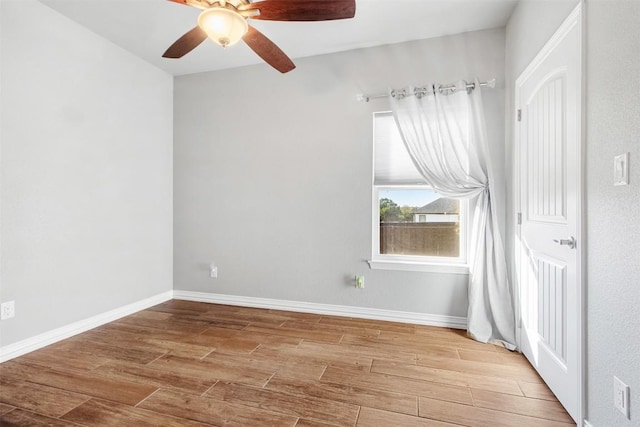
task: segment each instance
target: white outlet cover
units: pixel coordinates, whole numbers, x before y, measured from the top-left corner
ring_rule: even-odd
[[[614,376],[614,406],[628,419],[630,419],[630,409],[629,405],[630,391],[629,386],[624,383],[618,378]]]
[[[1,304],[0,309],[0,320],[4,320],[15,317],[15,301],[9,301]]]
[[[622,154],[614,157],[614,186],[629,185],[629,152]]]

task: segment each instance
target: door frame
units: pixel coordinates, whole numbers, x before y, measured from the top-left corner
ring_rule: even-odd
[[[586,249],[585,168],[585,113],[585,71],[586,67],[585,54],[585,27],[584,0],[580,0],[578,4],[516,80],[514,86],[515,100],[512,127],[514,131],[514,156],[513,160],[514,180],[514,203],[516,211],[515,228],[516,243],[514,247],[515,266],[513,274],[515,301],[516,329],[516,343],[521,350],[522,329],[521,268],[523,249],[519,243],[521,239],[521,228],[517,217],[522,211],[522,199],[520,172],[521,168],[520,131],[518,116],[518,111],[521,107],[521,88],[523,84],[564,38],[567,32],[579,24],[580,30],[579,99],[578,130],[579,140],[577,146],[577,153],[578,157],[576,174],[577,190],[577,204],[578,214],[576,220],[577,237],[578,241],[576,258],[578,263],[576,270],[577,319],[576,319],[578,342],[577,356],[578,386],[579,395],[576,421],[578,426],[585,422],[586,395],[585,391],[586,377],[585,363],[586,357],[586,253]]]

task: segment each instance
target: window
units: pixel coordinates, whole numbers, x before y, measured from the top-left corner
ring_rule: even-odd
[[[388,113],[374,113],[374,166],[373,189],[373,242],[371,268],[455,272],[466,273],[467,219],[467,202],[442,197],[427,185],[413,163],[403,143],[392,114]]]

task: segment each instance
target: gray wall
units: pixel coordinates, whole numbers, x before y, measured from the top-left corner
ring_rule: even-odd
[[[283,76],[265,65],[178,77],[175,81],[174,210],[174,288],[183,290],[467,317],[467,275],[370,270],[365,262],[371,255],[372,112],[389,110],[387,98],[366,103],[355,102],[356,93],[384,91],[390,87],[478,78],[499,80],[497,90],[483,90],[498,184],[503,188],[504,98],[504,29],[492,30],[295,60],[298,68]],[[366,289],[354,289],[353,275],[365,274]],[[219,279],[208,278],[208,263],[215,262],[219,268]],[[498,191],[497,199],[503,202],[504,195]]]
[[[585,168],[586,184],[587,252],[586,369],[588,398],[585,416],[594,427],[637,426],[640,419],[640,323],[637,313],[640,302],[640,261],[640,223],[637,216],[640,211],[640,119],[640,102],[638,98],[640,85],[640,2],[633,0],[586,0],[586,18],[586,157]],[[506,31],[507,119],[507,182],[512,182],[512,137],[513,85],[515,80],[575,6],[576,0],[562,1],[525,1],[520,3],[511,18]],[[625,420],[613,407],[613,378],[615,374],[631,387],[632,421]],[[626,187],[613,187],[613,156],[630,151],[630,185]],[[507,207],[507,241],[512,251],[513,227],[513,196],[509,188]]]
[[[588,0],[586,4],[587,28],[587,128],[587,172],[588,292],[587,337],[588,356],[588,419],[595,427],[640,426],[640,319],[638,315],[640,304],[640,20],[640,2],[636,0],[620,1]],[[628,422],[613,406],[612,391],[614,374],[630,386],[632,419]],[[630,152],[630,186],[613,187],[613,157],[624,152]]]
[[[16,302],[16,317],[1,323],[0,337],[2,346],[171,290],[172,278],[172,77],[97,36],[35,0],[1,0],[0,4],[2,49],[0,113],[1,161],[0,229],[1,251],[1,300]]]

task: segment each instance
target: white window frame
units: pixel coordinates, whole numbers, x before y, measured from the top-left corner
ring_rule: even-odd
[[[370,269],[413,271],[460,274],[469,274],[468,259],[468,246],[469,238],[468,233],[469,225],[468,200],[460,200],[460,257],[417,256],[385,254],[380,254],[380,218],[379,195],[381,190],[408,190],[412,189],[433,190],[429,185],[378,185],[374,184],[375,170],[375,153],[374,151],[372,172],[372,256],[368,262]],[[373,113],[373,123],[375,128],[375,116],[382,113]],[[373,145],[373,150],[375,150],[375,142]]]

